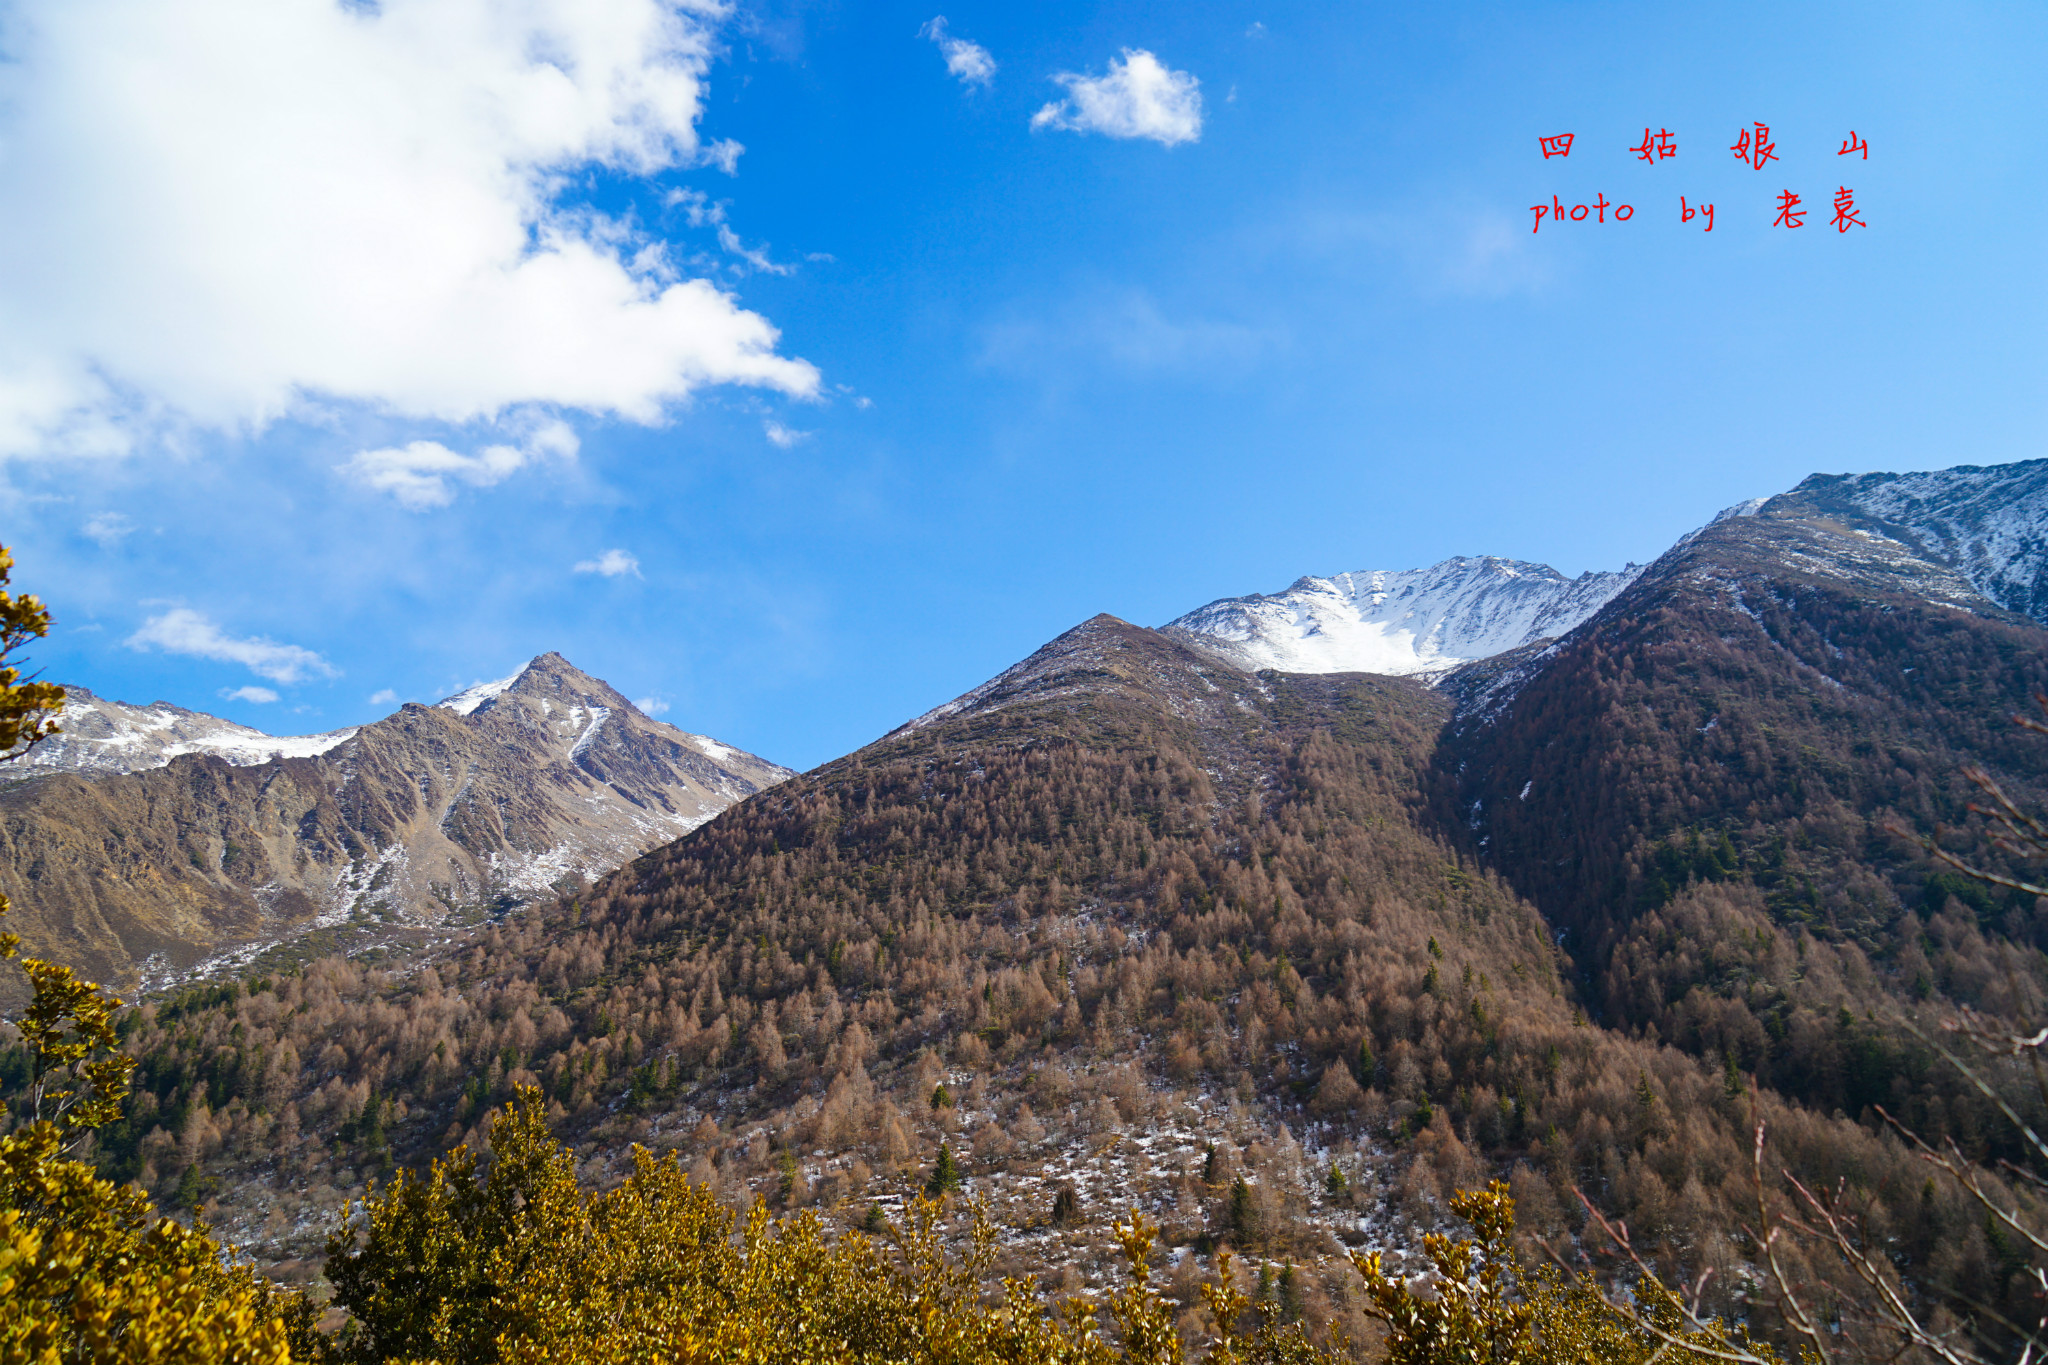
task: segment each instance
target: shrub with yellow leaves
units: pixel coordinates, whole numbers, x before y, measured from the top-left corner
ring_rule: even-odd
[[[1352,1260],[1365,1283],[1368,1314],[1388,1325],[1387,1365],[1445,1365],[1449,1362],[1484,1362],[1488,1365],[1646,1365],[1650,1361],[1740,1361],[1773,1365],[1779,1358],[1767,1347],[1731,1335],[1715,1320],[1694,1328],[1673,1293],[1651,1278],[1638,1285],[1634,1311],[1621,1311],[1585,1279],[1565,1277],[1554,1265],[1525,1265],[1513,1247],[1514,1205],[1506,1184],[1495,1180],[1485,1190],[1459,1192],[1450,1200],[1453,1212],[1473,1225],[1477,1240],[1457,1240],[1434,1234],[1422,1238],[1429,1268],[1422,1291],[1385,1273],[1380,1253],[1353,1253]]]
[[[20,1126],[0,1139],[0,1361],[229,1362],[268,1365],[291,1360],[289,1318],[310,1339],[310,1312],[248,1271],[224,1265],[221,1247],[203,1231],[159,1216],[142,1190],[100,1178],[87,1164],[67,1158],[95,1127],[118,1116],[134,1062],[116,1051],[111,1017],[121,1003],[56,964],[20,959],[35,989],[31,1003],[12,1024],[29,1056],[31,1072]],[[0,932],[0,959],[17,959],[18,938]]]
[[[998,1237],[980,1206],[971,1206],[971,1232],[957,1255],[949,1249],[941,1200],[913,1200],[887,1248],[857,1231],[834,1240],[813,1211],[779,1222],[758,1202],[743,1220],[683,1173],[676,1157],[634,1149],[632,1175],[611,1191],[587,1194],[577,1185],[573,1155],[549,1135],[540,1091],[528,1088],[492,1121],[490,1171],[463,1147],[422,1176],[403,1172],[367,1197],[359,1212],[330,1242],[327,1275],[351,1317],[338,1346],[348,1362],[415,1360],[571,1365],[622,1360],[737,1365],[825,1362],[922,1362],[930,1364],[1179,1365],[1184,1357],[1171,1309],[1149,1286],[1154,1229],[1135,1214],[1117,1230],[1131,1273],[1105,1306],[1115,1329],[1110,1341],[1096,1307],[1076,1299],[1056,1314],[1028,1284],[1009,1280],[993,1304],[982,1297]],[[1226,1254],[1221,1285],[1209,1287],[1220,1328],[1208,1359],[1220,1365],[1334,1365],[1339,1356],[1310,1344],[1300,1330],[1267,1321],[1253,1334],[1235,1332],[1250,1302],[1232,1281]]]

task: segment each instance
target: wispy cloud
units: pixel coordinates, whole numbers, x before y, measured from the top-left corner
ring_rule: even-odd
[[[981,361],[995,368],[1018,373],[1115,370],[1137,375],[1233,374],[1246,372],[1286,345],[1287,335],[1280,330],[1211,317],[1170,314],[1145,293],[1133,291],[1107,297],[1090,294],[1040,314],[998,323],[983,331]]]
[[[770,419],[764,422],[764,432],[768,440],[779,448],[787,450],[809,439],[814,433],[791,428],[776,420]]]
[[[948,72],[968,88],[990,86],[998,66],[987,49],[976,43],[950,34],[946,17],[940,14],[919,28],[919,35],[937,44],[946,63]]]
[[[261,637],[231,637],[204,614],[181,606],[149,619],[124,642],[129,647],[143,652],[155,647],[171,653],[241,664],[262,677],[284,684],[294,684],[313,676],[335,677],[339,672],[315,651]]]
[[[135,525],[132,520],[123,514],[115,512],[101,512],[90,517],[81,528],[82,534],[99,544],[103,548],[110,548],[135,531]]]
[[[574,432],[562,421],[542,422],[521,445],[494,444],[465,456],[436,441],[420,440],[404,445],[360,452],[336,470],[368,488],[389,494],[409,510],[419,511],[450,505],[456,496],[451,480],[482,488],[496,485],[526,466],[551,458],[574,460],[580,445]]]
[[[372,705],[389,705],[398,701],[398,694],[394,689],[387,688],[379,690],[368,697],[367,702]]]
[[[748,248],[727,220],[728,203],[712,200],[702,192],[687,188],[670,190],[664,201],[671,207],[682,209],[690,227],[713,227],[721,249],[753,269],[764,273],[787,276],[794,273],[796,267],[775,262],[764,248]]]
[[[668,712],[671,708],[669,703],[657,696],[651,695],[633,700],[632,704],[644,714],[650,717],[657,717]]]
[[[1052,78],[1067,88],[1069,98],[1044,105],[1030,122],[1034,130],[1047,127],[1079,132],[1094,132],[1117,138],[1146,138],[1168,146],[1199,140],[1202,123],[1202,103],[1198,79],[1189,73],[1168,68],[1147,50],[1126,48],[1120,61],[1113,58],[1105,75],[1098,77],[1063,72]]]
[[[609,578],[629,575],[641,578],[641,567],[637,558],[625,550],[613,548],[605,551],[596,558],[579,562],[573,565],[573,572],[580,574],[595,574]]]
[[[1300,248],[1333,264],[1360,266],[1385,276],[1389,257],[1406,275],[1411,287],[1424,296],[1498,297],[1539,292],[1550,284],[1554,269],[1547,254],[1531,250],[1526,214],[1518,221],[1491,205],[1471,199],[1404,204],[1370,212],[1311,212],[1296,221]]]
[[[248,685],[235,689],[221,689],[219,695],[224,699],[259,704],[275,703],[279,698],[279,694],[272,689],[253,685]]]
[[[733,171],[738,143],[703,144],[698,133],[723,4],[604,0],[518,5],[18,0],[9,24],[34,40],[11,44],[0,82],[0,139],[8,153],[0,205],[0,455],[118,454],[178,425],[244,433],[319,401],[359,404],[399,420],[460,424],[533,403],[652,422],[703,385],[743,384],[808,396],[820,383],[814,366],[779,354],[776,327],[708,281],[664,274],[652,239],[629,222],[577,207],[590,172],[637,178],[703,165]],[[119,184],[122,212],[106,210],[111,185]]]

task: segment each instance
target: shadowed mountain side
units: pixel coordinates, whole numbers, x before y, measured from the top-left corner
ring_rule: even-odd
[[[412,704],[320,755],[236,767],[220,757],[185,755],[160,768],[96,778],[54,773],[0,791],[0,883],[16,903],[13,925],[32,952],[75,964],[89,974],[130,989],[146,974],[163,977],[236,945],[269,942],[316,925],[369,915],[408,924],[439,924],[531,899],[569,878],[598,874],[690,828],[785,773],[770,763],[646,718],[614,690],[549,654],[534,661],[503,692],[468,713]]]

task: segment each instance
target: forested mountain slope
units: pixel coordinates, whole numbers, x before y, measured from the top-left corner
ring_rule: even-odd
[[[126,990],[236,947],[261,946],[315,927],[359,920],[425,927],[472,920],[620,863],[701,823],[726,805],[787,775],[774,764],[643,716],[625,697],[553,654],[462,707],[411,705],[318,753],[239,765],[215,754],[184,754],[157,768],[92,777],[54,771],[0,790],[0,885],[17,906],[12,922],[32,953],[56,958]]]
[[[1808,1103],[1858,1116],[1876,1103],[1942,1131],[1942,1110],[1897,1032],[1865,1018],[1926,998],[2038,1014],[2048,919],[2031,901],[1934,871],[1913,840],[1888,831],[1950,829],[1949,844],[1988,858],[1960,768],[1981,762],[2018,798],[2040,806],[2048,796],[2048,750],[2010,722],[2048,687],[2048,631],[1985,600],[1955,568],[1817,511],[1802,495],[1711,524],[1652,566],[1635,585],[1574,634],[1465,682],[1463,710],[1435,757],[1431,782],[1436,819],[1537,905],[1558,929],[1604,1022],[1751,1069]],[[1773,959],[1820,943],[1861,965],[1838,999],[1799,999],[1773,982]]]
[[[428,971],[400,980],[334,962],[145,1009],[131,1029],[144,1095],[102,1159],[168,1193],[205,1197],[230,1232],[278,1262],[308,1254],[324,1226],[310,1218],[371,1173],[478,1136],[483,1109],[523,1082],[542,1086],[595,1178],[621,1170],[628,1140],[681,1149],[698,1176],[734,1196],[822,1206],[842,1226],[926,1179],[943,1141],[1006,1227],[1003,1267],[1076,1289],[1111,1265],[1105,1216],[1135,1203],[1163,1221],[1191,1285],[1215,1236],[1304,1266],[1313,1314],[1345,1318],[1348,1275],[1321,1261],[1342,1243],[1399,1244],[1440,1216],[1445,1191],[1509,1171],[1529,1228],[1577,1228],[1576,1184],[1625,1214],[1677,1273],[1736,1265],[1750,1097],[1722,1065],[1595,1025],[1577,1011],[1540,915],[1430,828],[1421,802],[1448,702],[1407,679],[1243,674],[1158,633],[1098,616],[977,691],[850,756],[756,796],[559,906],[514,917]],[[1820,1179],[1849,1174],[1912,1239],[1900,1252],[1929,1276],[1995,1298],[2005,1290],[1976,1218],[1946,1193],[1925,1194],[1906,1154],[1847,1119],[1787,1108],[1764,1093],[1774,1157]],[[1866,988],[1859,958],[1817,940],[1796,967],[1781,936],[1763,967],[1787,994],[1827,1002]],[[1741,1312],[1742,1276],[1723,1274],[1712,1292]],[[1058,1189],[1074,1192],[1075,1226],[1052,1221]],[[1952,1112],[1985,1126],[1986,1106],[1957,1095]]]

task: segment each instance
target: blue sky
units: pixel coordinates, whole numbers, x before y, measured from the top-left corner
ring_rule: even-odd
[[[650,0],[536,3],[530,33],[481,0],[403,0],[342,11],[313,0],[35,0],[1,10],[0,225],[0,533],[60,622],[34,660],[52,677],[137,702],[159,697],[285,733],[356,723],[557,651],[680,723],[799,767],[827,760],[975,684],[1097,610],[1153,626],[1219,596],[1280,589],[1297,576],[1498,553],[1578,571],[1649,559],[1722,506],[1825,472],[1926,468],[2043,456],[2044,10],[2028,5],[946,5],[956,75],[926,6],[804,4],[674,12]],[[1629,222],[1531,225],[1533,203],[1631,203]],[[1754,171],[1728,149],[1759,120],[1780,160]],[[1650,166],[1630,156],[1646,127],[1673,133],[1678,155]],[[1867,227],[1834,231],[1832,197],[1846,184]],[[1797,232],[1771,226],[1784,189],[1811,211]],[[1679,221],[1679,196],[1716,205],[1714,232]],[[1545,161],[1537,138],[1570,132],[1572,155]],[[1870,157],[1835,154],[1852,128]]]

